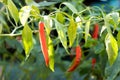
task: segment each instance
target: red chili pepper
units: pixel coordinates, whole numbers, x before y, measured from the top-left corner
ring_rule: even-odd
[[[78,66],[80,62],[82,54],[81,47],[80,46],[76,46],[75,51],[76,49],[76,53],[75,62],[74,60],[73,65],[71,65],[69,69],[66,71],[70,72],[75,70]]]
[[[92,58],[92,68],[93,70],[96,63],[96,58]]]
[[[45,60],[46,66],[50,65],[49,64],[49,60],[48,49],[46,41],[46,37],[44,29],[44,23],[43,22],[39,22],[39,37],[41,45],[42,52]]]
[[[92,36],[93,39],[97,39],[99,34],[99,25],[96,23],[94,26],[94,28]]]

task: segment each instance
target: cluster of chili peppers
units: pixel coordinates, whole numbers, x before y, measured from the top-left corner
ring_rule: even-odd
[[[50,65],[49,64],[49,58],[47,44],[46,39],[46,35],[44,29],[44,23],[43,22],[39,22],[39,37],[41,45],[42,52],[45,60],[46,66]],[[79,45],[75,47],[75,52],[76,54],[73,64],[69,67],[67,71],[70,72],[74,71],[76,69],[80,63],[82,55],[82,51],[80,45]],[[92,37],[93,39],[97,39],[98,37],[99,30],[99,26],[100,25],[96,24],[94,26]],[[92,63],[92,67],[93,69],[96,62],[96,59],[94,58],[93,57],[92,61],[91,65]]]
[[[46,35],[44,29],[44,23],[43,22],[39,22],[39,37],[41,45],[42,52],[45,60],[46,66],[50,65],[49,64],[49,58],[47,45],[46,40],[46,36],[45,38]],[[81,47],[80,46],[76,46],[75,51],[76,49],[76,55],[73,65],[71,65],[67,71],[70,72],[75,70],[79,64],[81,59],[82,54]]]

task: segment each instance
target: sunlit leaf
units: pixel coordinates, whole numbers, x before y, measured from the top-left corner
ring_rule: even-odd
[[[116,29],[118,24],[119,24],[119,13],[117,12],[114,12],[110,13],[107,15],[106,16],[107,24],[108,22],[110,26],[111,23],[114,28],[114,31]]]
[[[59,22],[63,24],[64,24],[65,20],[65,18],[63,14],[59,12],[57,14],[56,12],[56,17]]]
[[[67,41],[66,34],[64,28],[65,30],[64,25],[60,24],[56,19],[55,22],[56,29],[58,33],[59,38],[64,48],[67,49]]]
[[[48,16],[44,16],[44,21],[46,29],[47,34],[49,35],[51,30],[52,30],[52,19]]]
[[[26,23],[30,15],[31,7],[29,6],[25,6],[21,8],[19,13],[19,17],[22,25],[24,26]]]
[[[78,13],[77,9],[71,4],[67,2],[66,2],[61,3],[65,5],[74,13]]]
[[[33,46],[33,41],[32,36],[33,38],[32,31],[26,23],[22,32],[22,42],[25,50],[26,58],[27,59],[28,58],[31,50],[32,50]]]
[[[89,33],[90,21],[90,20],[86,22],[85,29],[85,42],[87,42],[88,37]]]
[[[110,65],[114,65],[113,64],[115,61],[118,55],[118,47],[117,42],[114,37],[110,34],[107,34],[107,35],[105,39],[106,50],[108,55],[108,58]]]
[[[70,20],[69,28],[68,26],[68,32],[69,44],[70,48],[72,46],[76,37],[77,25],[72,17]]]
[[[48,47],[49,61],[49,67],[54,73],[54,50],[53,43],[50,37],[49,37],[51,29],[52,31],[51,27],[52,27],[51,23],[52,21],[50,17],[48,16],[44,16],[45,30],[46,28],[47,38],[47,43]]]
[[[0,0],[0,2],[5,3],[3,4],[7,4],[7,0]]]
[[[75,19],[76,22],[79,23],[82,21],[80,17],[78,15]]]
[[[52,71],[54,71],[54,50],[53,43],[50,37],[48,35],[48,48],[49,60],[50,58],[49,62],[49,66]]]
[[[118,25],[119,13],[117,12],[113,12],[111,13],[112,19],[113,19],[115,23],[116,21]]]
[[[106,26],[102,26],[100,33],[100,37],[105,30],[106,30]]]
[[[107,65],[105,69],[105,76],[108,78],[105,80],[115,80],[113,79],[117,80],[115,79],[118,74],[120,71],[120,53],[119,51],[118,56],[115,62],[114,61],[114,65],[111,66]]]
[[[8,0],[7,5],[11,15],[15,21],[17,23],[19,19],[19,15],[18,10],[14,3],[13,4],[12,0]]]
[[[120,30],[117,35],[117,41],[119,48],[120,46]]]
[[[34,19],[39,18],[40,12],[38,7],[34,6],[30,7],[32,8],[30,14],[32,16],[36,18]]]

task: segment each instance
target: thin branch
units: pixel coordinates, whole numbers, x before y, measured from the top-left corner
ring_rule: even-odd
[[[10,36],[13,37],[22,35],[22,33],[18,33],[16,34],[0,34],[0,37]],[[38,33],[39,31],[38,30],[34,30],[34,31],[31,32],[33,33]]]
[[[14,30],[10,33],[13,34],[17,31],[16,30],[23,27],[23,25],[21,25],[19,26],[14,28]],[[33,21],[31,20],[28,22],[28,24]]]

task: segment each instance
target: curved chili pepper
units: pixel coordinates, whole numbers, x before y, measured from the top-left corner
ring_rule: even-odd
[[[94,28],[92,36],[93,39],[97,39],[99,34],[99,25],[96,23],[94,26]]]
[[[96,63],[96,58],[92,58],[92,68],[93,70]]]
[[[46,36],[44,30],[44,23],[43,22],[39,22],[39,37],[41,45],[42,52],[45,60],[46,66],[50,65],[49,64],[49,60],[48,49],[46,41]]]
[[[81,47],[80,46],[76,46],[75,51],[76,49],[76,55],[75,59],[73,63],[73,65],[71,65],[69,69],[66,71],[70,72],[75,70],[78,66],[80,62],[82,54]]]

